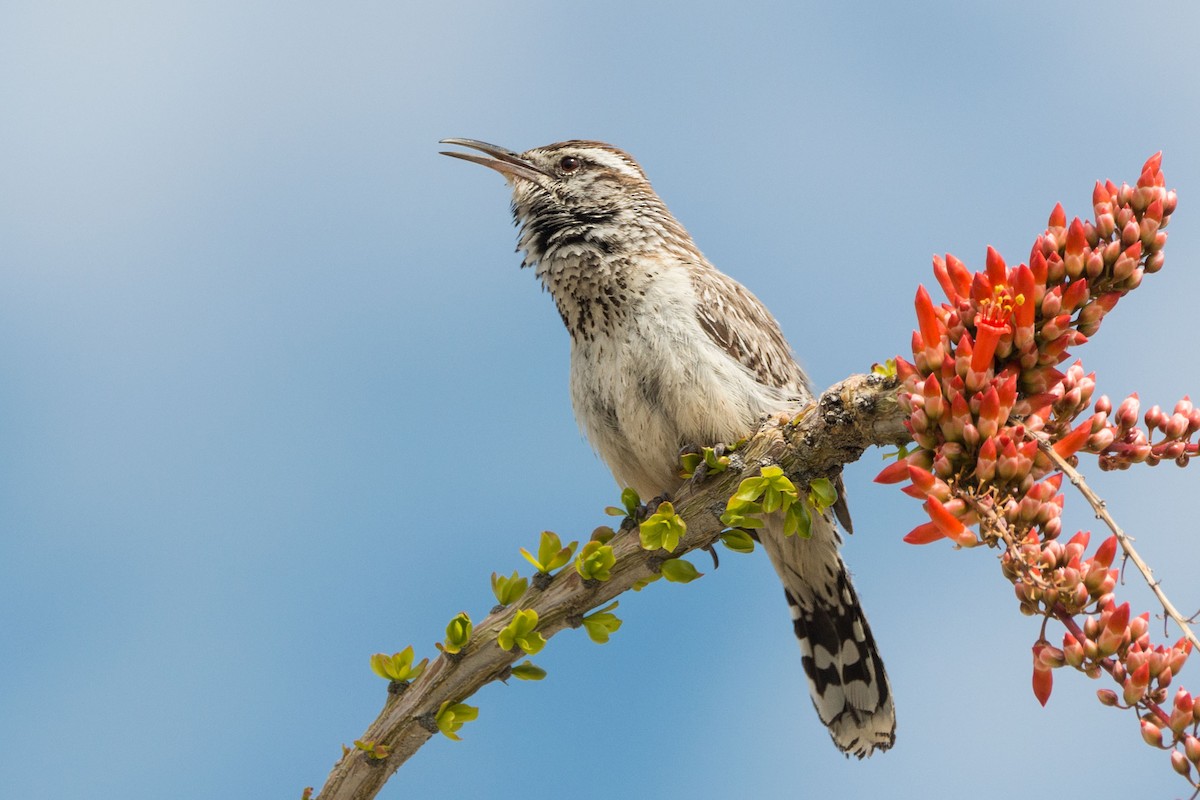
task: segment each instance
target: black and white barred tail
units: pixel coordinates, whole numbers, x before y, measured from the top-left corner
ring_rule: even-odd
[[[784,537],[780,526],[769,522],[759,537],[783,583],[802,654],[802,663],[816,711],[838,747],[847,754],[861,758],[892,747],[895,735],[895,714],[893,700],[884,665],[838,549],[839,539],[831,518],[814,516],[812,538]]]

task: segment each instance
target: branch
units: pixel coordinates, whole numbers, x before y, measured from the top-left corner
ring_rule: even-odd
[[[547,639],[567,627],[579,627],[583,615],[656,574],[664,552],[643,550],[636,532],[625,531],[611,541],[616,561],[608,581],[586,581],[570,566],[560,571],[542,591],[532,586],[520,600],[491,614],[476,626],[468,644],[455,656],[439,655],[415,681],[397,693],[390,693],[381,713],[359,740],[372,746],[371,753],[349,749],[333,768],[319,796],[320,800],[367,800],[375,797],[391,775],[437,731],[436,716],[443,703],[462,702],[487,683],[506,678],[513,663],[524,655],[519,649],[504,651],[496,643],[497,635],[521,608],[538,612],[538,631]],[[830,388],[788,424],[772,419],[730,457],[730,468],[718,473],[699,473],[679,489],[672,503],[687,525],[687,533],[672,558],[714,544],[725,527],[718,518],[743,478],[758,475],[763,466],[777,465],[803,480],[838,474],[842,465],[856,460],[871,445],[903,445],[910,440],[895,381],[875,375],[855,375]]]
[[[1135,565],[1161,604],[1165,612],[1178,626],[1195,648],[1200,652],[1200,641],[1189,626],[1187,620],[1174,606],[1167,597],[1161,587],[1160,582],[1154,579],[1152,570],[1133,547],[1133,541],[1117,524],[1108,511],[1105,502],[1089,486],[1082,475],[1065,459],[1058,454],[1047,437],[1036,436],[1039,449],[1051,459],[1059,470],[1063,472],[1089,503],[1095,512],[1097,518],[1102,520],[1116,536],[1121,548]]]

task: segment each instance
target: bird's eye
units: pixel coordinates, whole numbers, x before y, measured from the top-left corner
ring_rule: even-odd
[[[558,167],[561,172],[565,174],[573,173],[579,170],[581,166],[581,161],[577,157],[571,156],[563,156],[558,163]]]

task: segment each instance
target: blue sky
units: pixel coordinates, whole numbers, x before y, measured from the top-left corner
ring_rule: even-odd
[[[1056,201],[1084,215],[1095,178],[1134,181],[1145,157],[1162,148],[1167,181],[1181,193],[1164,269],[1120,306],[1082,356],[1104,392],[1166,405],[1197,391],[1195,309],[1200,290],[1200,58],[1194,45],[1200,10],[1183,0],[1144,7],[1123,3],[690,4],[185,2],[13,2],[0,9],[0,731],[0,774],[11,797],[299,797],[376,716],[385,692],[367,657],[412,643],[426,656],[455,612],[486,613],[489,573],[523,568],[517,551],[546,529],[585,539],[618,491],[575,427],[566,391],[567,339],[552,306],[514,255],[506,189],[498,175],[437,156],[440,137],[473,137],[521,149],[572,137],[606,139],[631,151],[712,261],[750,287],[773,311],[818,386],[905,350],[914,323],[910,299],[934,252],[952,252],[978,267],[989,243],[1019,262]],[[539,658],[548,680],[485,688],[462,743],[433,739],[380,796],[573,797],[1010,797],[1017,786],[1168,798],[1184,788],[1127,718],[1094,702],[1095,683],[1064,673],[1044,711],[1028,689],[1036,621],[1022,618],[991,554],[905,546],[899,538],[921,519],[918,503],[869,481],[882,462],[871,452],[846,472],[857,531],[846,552],[894,684],[900,724],[895,750],[862,763],[843,760],[812,713],[784,604],[765,558],[726,556],[719,571],[690,586],[658,585],[621,603],[625,625],[606,647],[564,633]],[[1084,465],[1183,609],[1200,608],[1197,473],[1165,467],[1110,476]],[[1093,525],[1079,498],[1068,498],[1068,528]],[[1127,591],[1136,607],[1153,607],[1132,576]],[[1200,690],[1195,665],[1181,679]]]

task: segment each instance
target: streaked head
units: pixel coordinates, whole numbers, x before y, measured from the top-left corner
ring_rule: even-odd
[[[595,141],[575,140],[552,144],[517,153],[495,145],[471,139],[443,139],[442,143],[462,146],[485,154],[444,151],[446,155],[480,164],[501,173],[513,188],[513,215],[522,228],[520,247],[527,252],[526,265],[551,256],[566,245],[594,247],[597,251],[610,252],[622,239],[630,244],[644,238],[637,233],[654,229],[661,234],[682,232],[655,193],[640,166],[630,155],[611,145]]]

